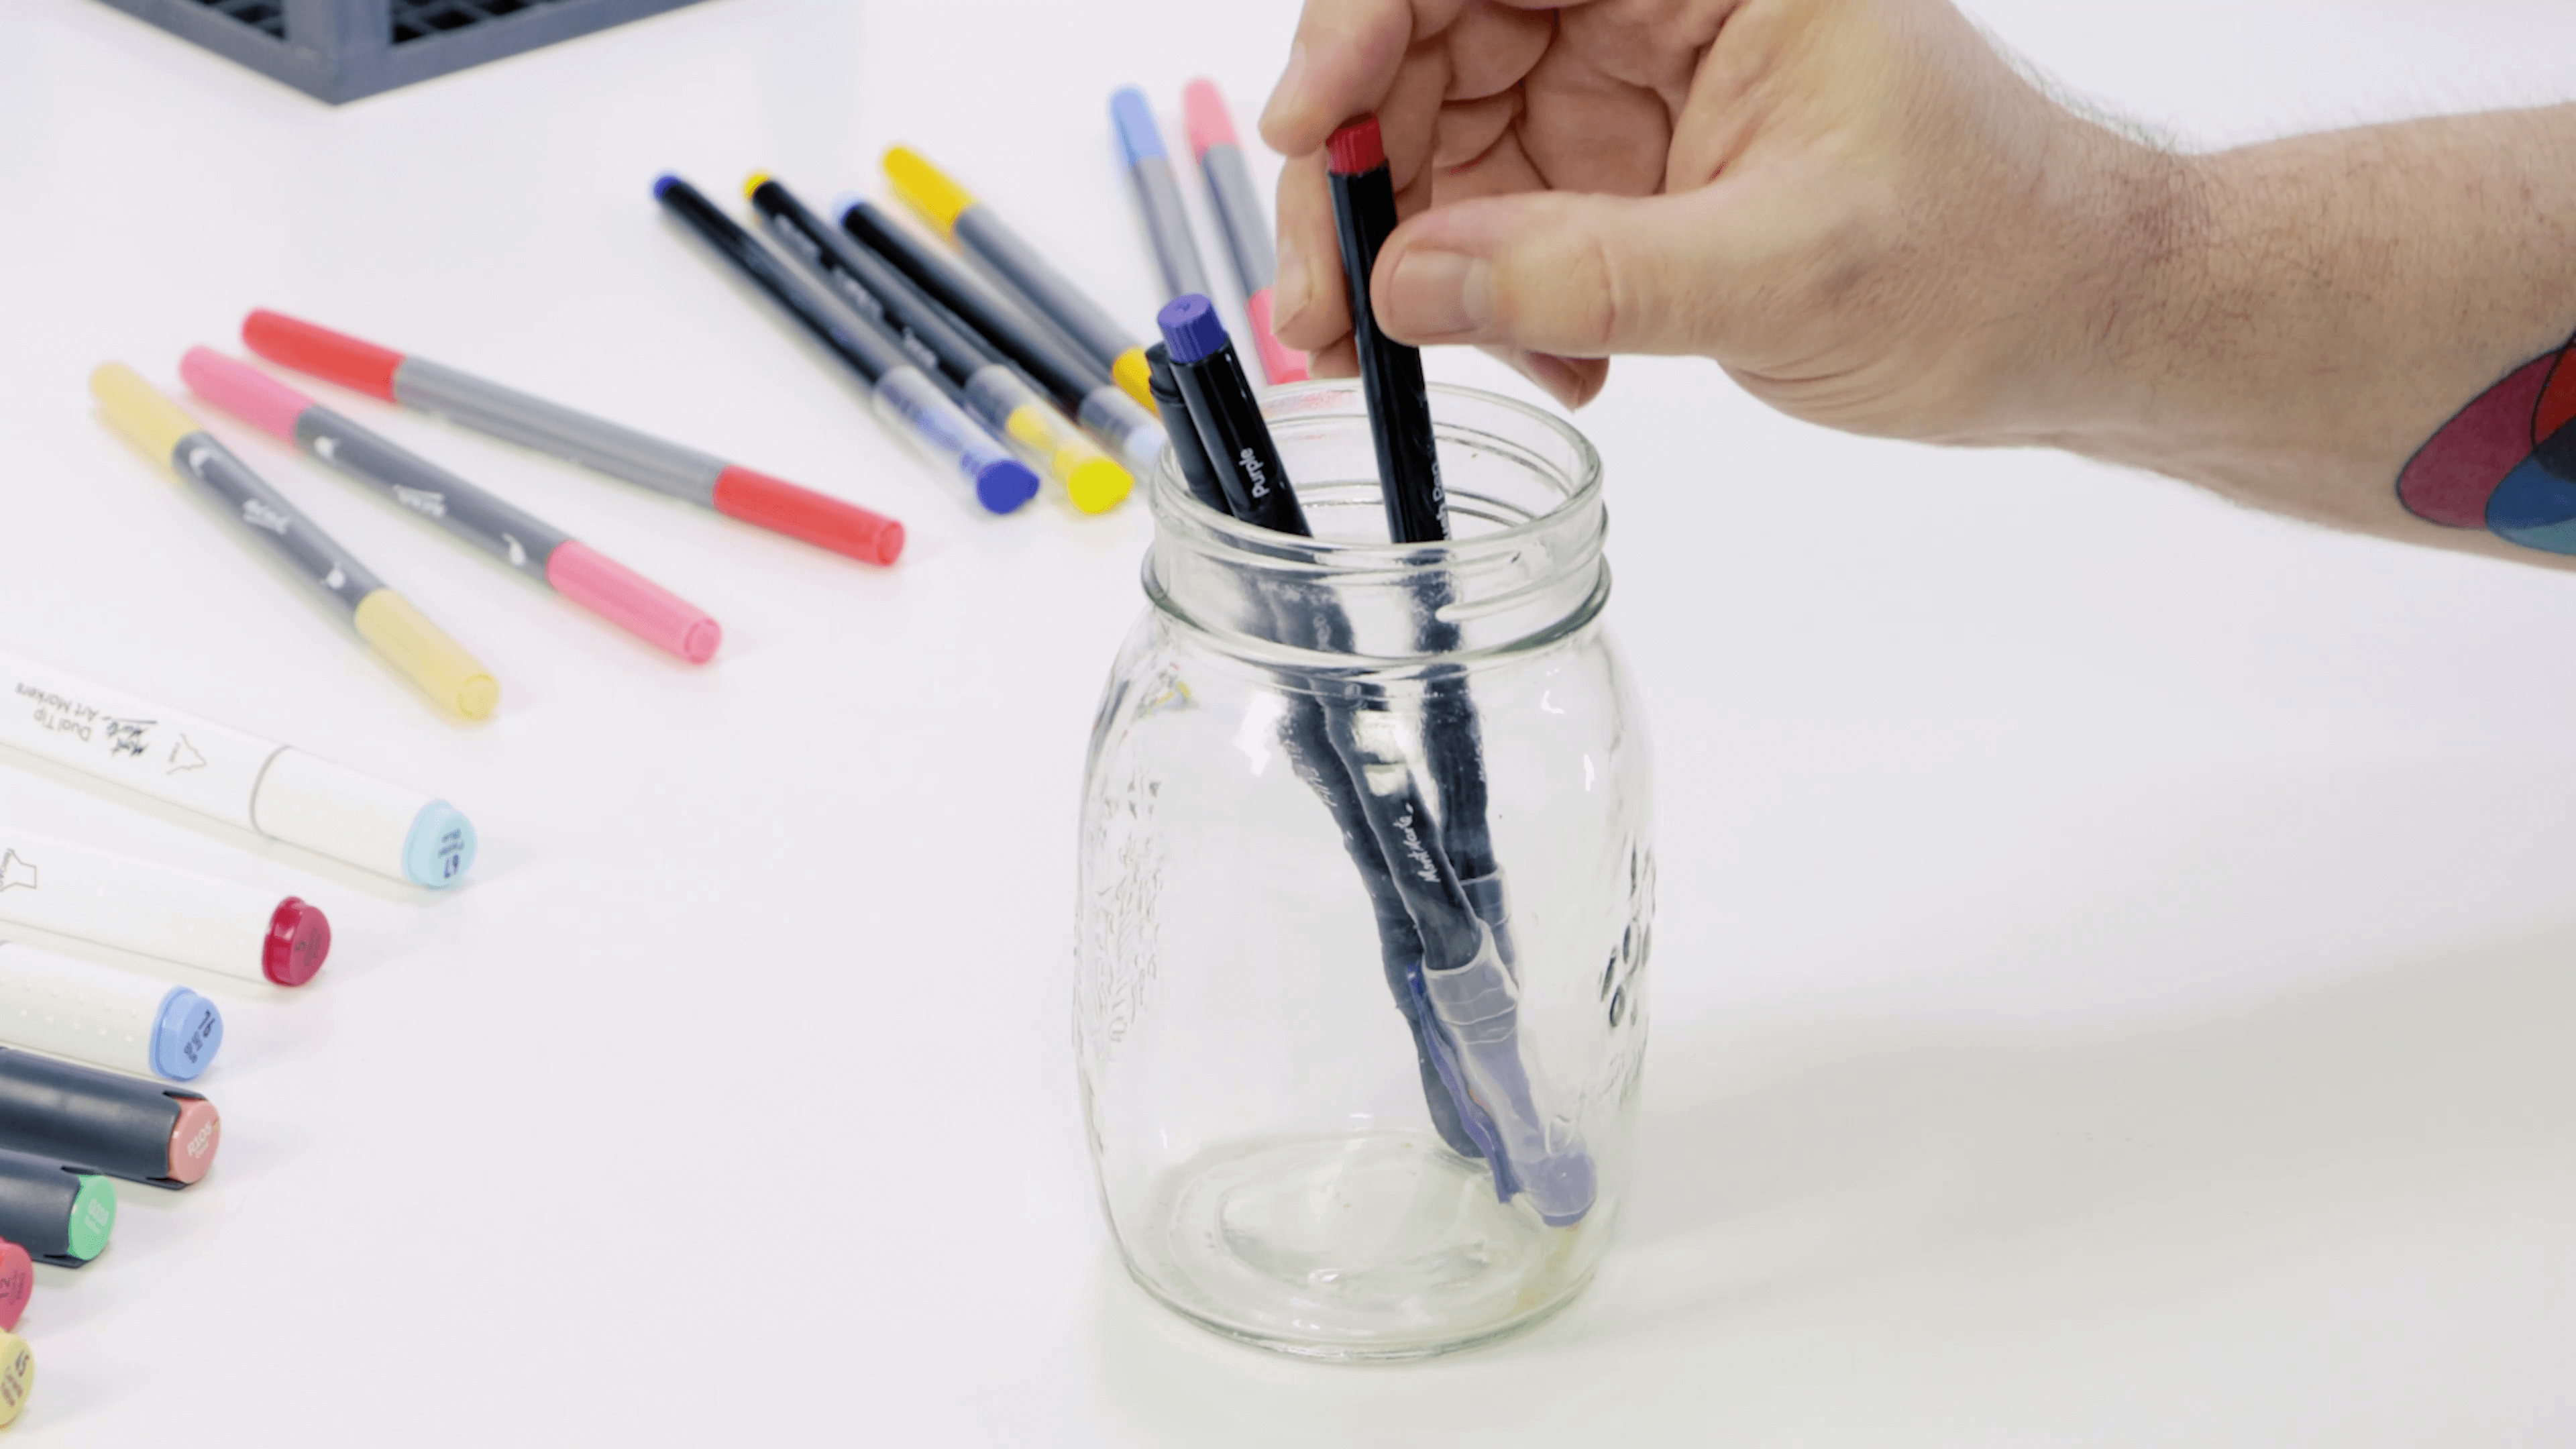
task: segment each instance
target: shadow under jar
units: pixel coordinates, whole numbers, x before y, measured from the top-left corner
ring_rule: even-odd
[[[1082,813],[1075,1025],[1086,1127],[1110,1226],[1134,1279],[1176,1311],[1218,1332],[1291,1353],[1354,1360],[1411,1358],[1470,1347],[1539,1322],[1582,1290],[1607,1247],[1629,1174],[1653,899],[1649,744],[1602,614],[1609,594],[1599,458],[1581,435],[1545,414],[1479,391],[1431,390],[1454,539],[1436,544],[1388,545],[1367,410],[1354,383],[1276,389],[1263,404],[1316,539],[1243,525],[1195,501],[1167,458],[1148,489],[1158,531],[1142,577],[1150,604],[1113,668],[1091,741]]]

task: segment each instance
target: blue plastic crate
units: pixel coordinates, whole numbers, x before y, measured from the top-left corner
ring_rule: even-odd
[[[391,89],[688,4],[695,0],[104,0],[109,4],[333,104]]]

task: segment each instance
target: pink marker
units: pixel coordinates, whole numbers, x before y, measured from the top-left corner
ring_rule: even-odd
[[[1274,334],[1272,322],[1272,289],[1276,267],[1270,224],[1242,154],[1226,106],[1212,82],[1198,78],[1184,88],[1185,120],[1191,146],[1203,169],[1236,266],[1256,349],[1266,378],[1273,385],[1305,380],[1308,375],[1304,355],[1285,348]]]
[[[185,354],[179,371],[189,387],[202,398],[382,492],[397,504],[454,534],[629,632],[694,664],[711,659],[721,642],[722,629],[707,613],[526,512],[361,427],[259,370],[200,346]]]

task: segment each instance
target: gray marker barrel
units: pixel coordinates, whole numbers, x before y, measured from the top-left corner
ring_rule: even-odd
[[[351,477],[375,486],[392,500],[542,582],[547,580],[546,560],[569,536],[507,502],[392,444],[325,407],[307,407],[294,423],[296,440]]]
[[[1165,283],[1165,301],[1187,294],[1211,293],[1169,159],[1150,107],[1141,91],[1131,86],[1113,93],[1111,103],[1113,123],[1155,257]]]
[[[170,456],[175,467],[222,502],[250,536],[352,615],[366,597],[385,585],[209,434],[195,431],[181,438]]]
[[[1242,287],[1248,295],[1271,287],[1276,269],[1272,237],[1258,190],[1238,144],[1211,144],[1200,158]]]
[[[449,418],[462,425],[711,509],[718,479],[731,465],[710,455],[415,357],[406,357],[393,376],[393,397],[404,405]]]
[[[1140,349],[1132,335],[1043,258],[1036,249],[979,205],[959,214],[953,231],[966,250],[983,262],[1033,309],[1048,318],[1104,368],[1111,368],[1123,354]]]

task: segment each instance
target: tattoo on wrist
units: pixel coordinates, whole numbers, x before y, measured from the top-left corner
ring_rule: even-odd
[[[2488,530],[2511,543],[2556,554],[2576,556],[2576,337],[2566,344],[2520,366],[2462,409],[2429,439],[2399,474],[2397,489],[2400,502],[2415,516],[2443,526]]]

